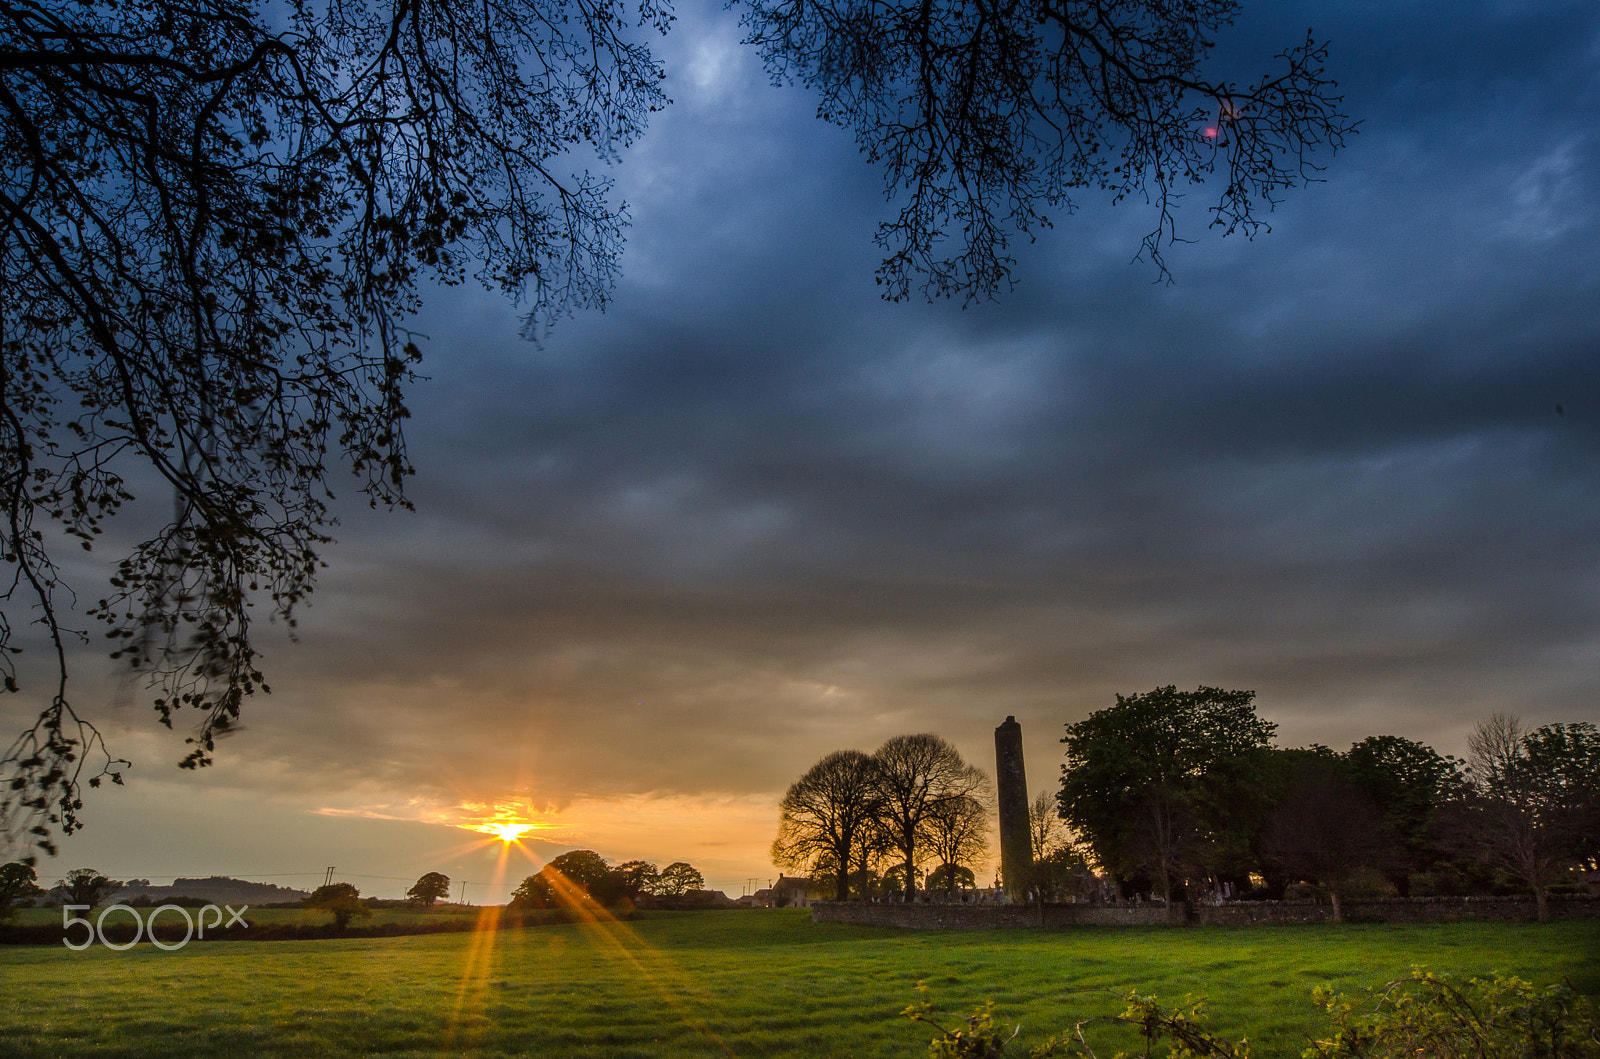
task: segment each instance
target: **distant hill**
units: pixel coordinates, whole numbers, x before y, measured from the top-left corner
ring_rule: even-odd
[[[110,901],[127,901],[142,897],[160,900],[181,897],[197,898],[220,904],[241,904],[260,905],[298,901],[310,896],[309,891],[263,883],[218,876],[203,878],[176,878],[171,886],[155,886],[144,880],[132,880],[129,885],[113,894]]]

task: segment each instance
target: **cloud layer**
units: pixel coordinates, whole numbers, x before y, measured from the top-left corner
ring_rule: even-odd
[[[1339,5],[1309,1],[1247,12],[1220,59],[1257,64],[1310,25],[1334,43],[1332,62],[1363,131],[1314,186],[1293,193],[1253,244],[1206,235],[1200,195],[1179,220],[1198,242],[1173,248],[1174,286],[1130,259],[1149,216],[1092,202],[1021,253],[1020,289],[992,305],[882,304],[872,288],[872,229],[886,210],[876,176],[800,90],[771,88],[726,11],[689,8],[666,46],[674,103],[617,172],[636,222],[610,311],[560,323],[538,347],[518,341],[516,310],[487,293],[441,290],[422,317],[430,382],[414,391],[415,516],[349,514],[298,646],[272,649],[274,696],[255,705],[218,774],[184,781],[268,792],[294,814],[318,805],[454,806],[516,796],[557,815],[575,806],[634,805],[658,837],[737,843],[714,883],[767,874],[760,811],[824,752],[935,730],[987,765],[992,727],[1011,713],[1025,724],[1034,787],[1052,782],[1058,726],[1156,684],[1249,686],[1287,744],[1396,732],[1459,752],[1466,729],[1494,709],[1534,722],[1600,720],[1600,311],[1600,12],[1587,2]],[[624,858],[642,838],[588,831],[595,849]],[[149,843],[174,851],[184,840],[155,828]]]

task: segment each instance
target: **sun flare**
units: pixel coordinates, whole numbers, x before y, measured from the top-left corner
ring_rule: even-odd
[[[516,842],[525,834],[538,828],[537,824],[505,821],[493,821],[469,826],[470,829],[491,835],[506,843]]]
[[[496,826],[492,832],[502,841],[507,842],[517,841],[523,834],[534,829],[532,824],[505,823]]]

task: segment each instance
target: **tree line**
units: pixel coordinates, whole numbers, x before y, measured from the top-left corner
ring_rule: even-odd
[[[643,896],[665,898],[682,897],[706,887],[700,871],[687,862],[674,862],[659,870],[655,864],[641,860],[629,860],[612,865],[593,850],[577,849],[553,857],[537,874],[526,877],[512,893],[509,908],[517,909],[563,907],[570,908],[591,901],[607,907],[636,902]]]
[[[1322,888],[1339,919],[1343,898],[1362,880],[1398,893],[1477,894],[1530,890],[1544,920],[1551,890],[1587,888],[1584,872],[1600,871],[1600,730],[1590,723],[1552,724],[1526,731],[1517,718],[1497,713],[1474,728],[1465,760],[1397,735],[1368,735],[1341,752],[1322,745],[1286,749],[1273,745],[1277,725],[1257,715],[1252,691],[1167,686],[1127,697],[1066,727],[1059,789],[1040,791],[1029,808],[1031,864],[1021,889],[1039,899],[1146,895],[1172,902],[1209,895],[1280,900],[1295,883]],[[973,866],[986,858],[994,797],[989,778],[936,734],[897,736],[871,754],[845,749],[828,754],[791,785],[782,799],[772,861],[781,868],[809,876],[837,900],[913,895],[921,879],[930,890],[975,885]]]
[[[827,755],[790,786],[780,802],[779,828],[770,853],[775,866],[796,871],[828,885],[837,901],[897,893],[908,900],[916,891],[924,863],[936,864],[925,880],[930,888],[949,890],[975,884],[973,866],[986,856],[994,785],[985,771],[964,761],[957,750],[938,735],[925,733],[892,737],[872,754],[843,749]]]
[[[1256,715],[1253,692],[1201,687],[1191,692],[1169,686],[1130,696],[1065,728],[1066,759],[1054,807],[1073,837],[1054,851],[1056,863],[1075,859],[1111,875],[1124,894],[1152,892],[1172,902],[1200,891],[1280,898],[1292,882],[1325,887],[1338,918],[1341,899],[1360,872],[1382,878],[1404,897],[1421,881],[1436,893],[1484,893],[1516,887],[1533,892],[1540,920],[1548,916],[1547,896],[1555,886],[1583,884],[1581,872],[1600,869],[1600,731],[1589,723],[1553,724],[1526,731],[1517,718],[1498,713],[1474,728],[1466,760],[1440,754],[1423,743],[1392,735],[1367,736],[1342,753],[1321,745],[1282,749],[1271,745],[1276,725]]]

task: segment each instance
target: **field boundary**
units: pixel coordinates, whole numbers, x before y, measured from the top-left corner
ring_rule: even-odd
[[[917,929],[1052,928],[1074,926],[1230,926],[1312,924],[1332,921],[1332,905],[1310,901],[1263,901],[1205,905],[1177,904],[1171,909],[1160,903],[985,905],[978,904],[821,902],[811,904],[813,921]],[[1444,897],[1347,900],[1341,903],[1345,922],[1355,923],[1527,922],[1537,919],[1532,896]],[[1587,895],[1553,895],[1548,898],[1550,918],[1600,918],[1600,897]]]

